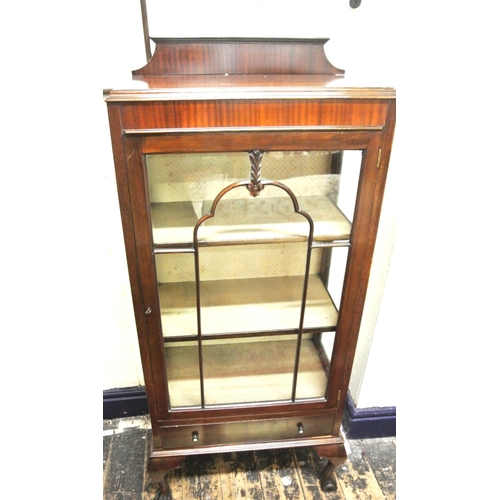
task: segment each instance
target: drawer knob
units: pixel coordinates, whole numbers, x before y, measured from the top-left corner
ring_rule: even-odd
[[[303,434],[304,433],[304,429],[303,424],[299,422],[297,425],[298,431],[299,434]]]
[[[199,440],[199,436],[197,431],[194,431],[192,434],[192,440],[193,442],[197,442]]]

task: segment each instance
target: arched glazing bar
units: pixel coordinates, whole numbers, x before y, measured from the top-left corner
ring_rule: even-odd
[[[225,195],[231,191],[240,188],[246,188],[251,196],[256,197],[267,186],[274,186],[284,191],[292,201],[295,213],[299,214],[307,220],[309,227],[307,242],[306,262],[305,266],[298,331],[291,395],[291,401],[296,402],[296,392],[301,349],[309,278],[311,255],[313,246],[314,224],[312,217],[306,212],[301,210],[296,196],[290,188],[281,182],[267,179],[261,179],[260,172],[262,158],[264,153],[258,150],[249,151],[251,166],[251,175],[249,180],[244,180],[233,183],[224,188],[214,199],[209,213],[202,216],[197,222],[194,228],[193,239],[195,266],[196,296],[197,331],[198,354],[200,381],[201,403],[202,408],[206,407],[205,400],[203,358],[203,351],[201,313],[201,287],[198,231],[202,224],[215,216],[218,204]]]

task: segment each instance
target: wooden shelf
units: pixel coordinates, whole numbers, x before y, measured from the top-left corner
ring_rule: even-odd
[[[256,243],[306,240],[309,230],[309,225],[305,218],[291,210],[291,200],[287,197],[278,197],[274,198],[258,198],[222,200],[217,207],[214,217],[207,220],[199,229],[198,237],[201,244],[229,244]],[[184,245],[192,243],[194,227],[199,218],[197,214],[205,214],[210,212],[212,201],[200,202],[196,210],[192,202],[152,203],[153,238],[156,245]],[[306,196],[298,198],[300,208],[309,214],[314,219],[314,239],[321,242],[346,240],[350,238],[351,223],[333,202],[326,196]]]
[[[206,405],[217,405],[274,401],[286,401],[291,399],[295,353],[297,344],[295,340],[281,340],[276,336],[277,340],[265,342],[248,342],[217,344],[206,343],[203,347],[204,386]],[[172,407],[189,407],[201,405],[198,353],[197,346],[177,346],[173,344],[165,350],[170,403]],[[327,378],[319,353],[311,340],[304,340],[302,344],[296,395],[297,399],[311,399],[325,397]]]
[[[201,283],[201,322],[203,335],[226,335],[238,333],[281,332],[298,330],[299,325],[303,280],[303,276],[277,277],[206,281]],[[165,339],[186,336],[193,338],[197,335],[196,294],[194,282],[180,282],[176,283],[160,283],[159,290],[162,330]],[[338,315],[338,311],[318,275],[310,275],[304,324],[304,331],[326,331],[335,329]]]

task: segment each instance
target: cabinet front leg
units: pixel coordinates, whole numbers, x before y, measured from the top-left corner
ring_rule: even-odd
[[[329,492],[337,490],[337,483],[334,474],[335,470],[346,461],[347,455],[343,444],[338,444],[334,445],[320,446],[315,447],[316,452],[321,456],[329,460],[326,466],[319,477],[321,487],[324,492]]]
[[[185,459],[183,455],[182,457],[159,457],[151,458],[148,464],[147,472],[150,477],[158,486],[158,490],[154,500],[173,500],[171,489],[166,480],[166,474],[170,471],[180,466]]]
[[[166,480],[166,473],[169,471],[156,471],[152,472],[148,472],[149,476],[158,486],[158,490],[153,500],[173,500],[171,489]]]

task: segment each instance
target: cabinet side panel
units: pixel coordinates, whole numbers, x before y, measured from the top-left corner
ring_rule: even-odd
[[[154,435],[156,437],[158,427],[157,420],[162,414],[158,409],[153,372],[153,367],[147,339],[147,328],[144,320],[143,301],[138,263],[139,261],[137,251],[134,222],[132,211],[132,202],[130,196],[126,154],[122,133],[121,124],[120,109],[118,105],[108,104],[108,112],[117,186],[122,222],[129,276],[141,357],[142,366],[148,399],[148,404]],[[156,446],[158,446],[157,438],[153,437]]]
[[[390,120],[386,132],[389,138],[383,134],[373,136],[370,144],[365,152],[356,207],[356,211],[352,234],[352,241],[342,299],[342,305],[339,316],[335,349],[330,380],[334,381],[329,388],[329,400],[337,399],[339,403],[339,412],[343,411],[356,348],[357,340],[363,312],[381,209],[383,194],[387,172],[387,165],[394,122]],[[338,432],[339,421],[334,432]],[[384,147],[389,149],[386,153]]]

